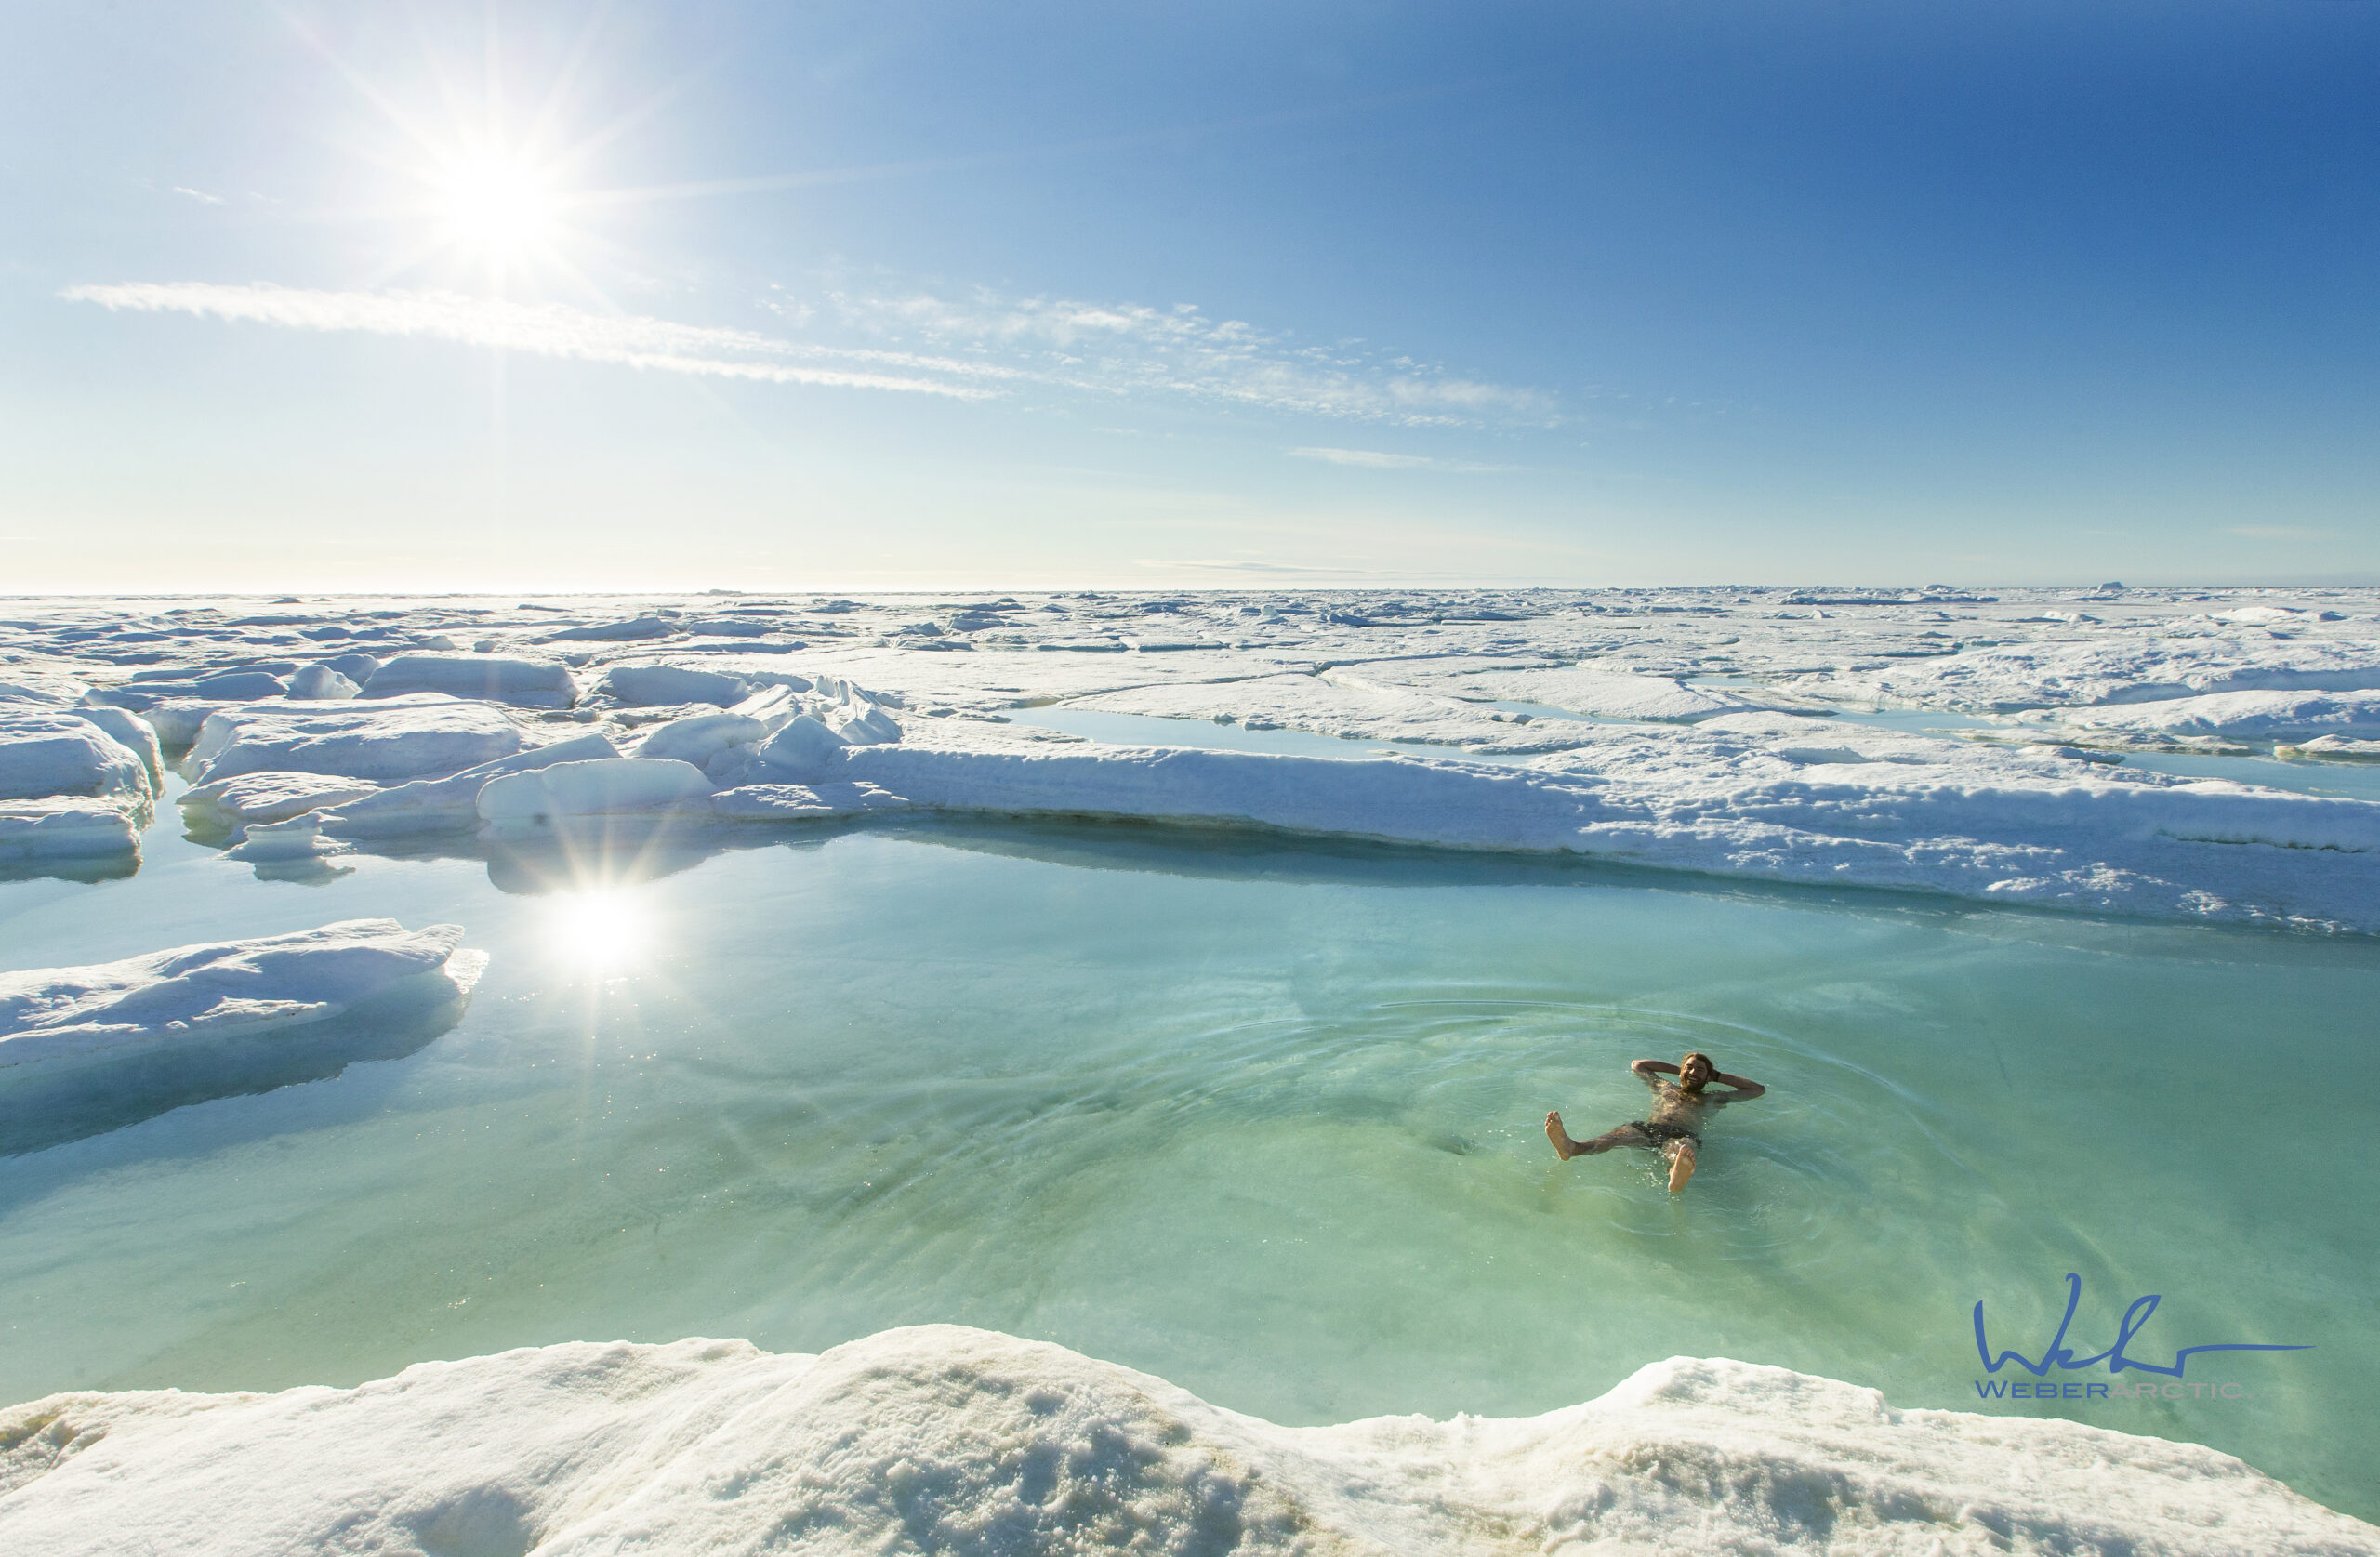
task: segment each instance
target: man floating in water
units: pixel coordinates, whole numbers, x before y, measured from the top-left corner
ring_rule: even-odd
[[[1703,1120],[1715,1108],[1762,1096],[1766,1089],[1749,1079],[1718,1071],[1708,1055],[1689,1050],[1677,1064],[1648,1059],[1634,1060],[1630,1068],[1654,1089],[1657,1101],[1646,1119],[1628,1123],[1587,1141],[1574,1141],[1567,1135],[1558,1112],[1548,1114],[1545,1126],[1547,1135],[1563,1161],[1627,1145],[1659,1149],[1671,1165],[1668,1187],[1673,1194],[1682,1189],[1695,1172]],[[1715,1079],[1733,1090],[1713,1094],[1704,1089]],[[1664,1079],[1664,1073],[1679,1076],[1674,1084]]]

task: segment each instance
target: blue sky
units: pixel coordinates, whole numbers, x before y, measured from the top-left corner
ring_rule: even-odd
[[[2372,264],[2380,228],[2380,6],[2362,0],[2030,4],[1104,5],[258,6],[18,7],[0,27],[0,589],[1034,587],[1459,583],[2380,581],[2380,343]]]

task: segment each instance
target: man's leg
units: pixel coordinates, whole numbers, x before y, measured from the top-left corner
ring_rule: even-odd
[[[1546,1132],[1558,1155],[1566,1161],[1577,1155],[1602,1153],[1621,1145],[1647,1145],[1651,1141],[1632,1124],[1623,1126],[1586,1141],[1574,1141],[1567,1136],[1557,1111],[1546,1115]]]
[[[1680,1191],[1693,1175],[1697,1165],[1697,1144],[1691,1138],[1680,1137],[1672,1140],[1664,1149],[1664,1155],[1672,1165],[1667,1187],[1672,1194]]]

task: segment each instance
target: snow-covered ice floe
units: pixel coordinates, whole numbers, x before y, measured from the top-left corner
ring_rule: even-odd
[[[1891,1408],[1875,1391],[1770,1366],[1680,1357],[1647,1366],[1598,1400],[1529,1418],[1396,1417],[1292,1429],[1214,1406],[1165,1380],[1050,1345],[953,1326],[891,1330],[813,1356],[763,1353],[743,1341],[562,1344],[417,1366],[357,1389],[301,1388],[272,1394],[65,1393],[0,1412],[0,1549],[59,1557],[154,1550],[217,1557],[300,1552],[715,1553],[897,1551],[1237,1553],[1751,1553],[1876,1557],[2019,1552],[2173,1557],[2371,1557],[2380,1530],[2326,1509],[2213,1449],[2050,1419]]]
[[[2340,692],[2254,691],[2219,693],[2190,697],[2030,711],[2009,721],[2040,726],[2069,739],[2112,733],[2132,738],[2163,736],[2180,739],[2305,744],[2326,736],[2368,741],[2380,737],[2380,689]]]
[[[180,947],[92,966],[0,973],[0,1074],[84,1065],[163,1048],[184,1048],[215,1039],[246,1036],[344,1015],[368,1004],[450,1001],[468,990],[484,964],[477,953],[458,952],[462,927],[438,924],[409,932],[392,918],[346,920],[302,932]]]
[[[2380,746],[2380,591],[1927,589],[1419,590],[881,599],[734,598],[344,602],[26,603],[0,629],[0,719],[56,719],[78,697],[89,720],[146,720],[105,732],[131,759],[108,759],[127,785],[149,727],[202,788],[191,810],[249,858],[293,858],[414,831],[536,832],[604,816],[792,822],[908,808],[1236,824],[1447,848],[1545,851],[1730,876],[1904,890],[2088,910],[2380,931],[2373,803],[2112,768],[2078,748],[2263,752],[2311,763],[2368,760]],[[0,850],[130,849],[127,828],[90,808],[97,788],[33,795],[0,800]],[[1032,708],[1173,720],[1179,743],[1138,747],[1033,727]],[[1831,717],[1846,706],[1958,711],[1959,733],[1896,734]],[[1346,740],[1343,757],[1198,747],[1262,745],[1275,730]],[[309,808],[300,772],[333,779]],[[664,766],[562,771],[627,758]]]
[[[112,708],[96,720],[74,711],[13,699],[0,702],[0,867],[137,857],[139,829],[149,822],[159,775],[152,765],[156,747],[153,735],[142,742],[145,724]]]
[[[529,743],[517,724],[496,706],[432,693],[416,693],[377,702],[248,704],[209,715],[181,765],[192,778],[203,782],[258,772],[306,772],[387,783],[444,774],[516,753]]]

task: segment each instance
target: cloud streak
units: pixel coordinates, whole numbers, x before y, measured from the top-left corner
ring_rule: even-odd
[[[1286,451],[1291,456],[1352,467],[1381,469],[1430,469],[1465,473],[1507,473],[1520,468],[1514,466],[1480,463],[1365,450],[1327,447],[1297,447]]]
[[[973,401],[1028,391],[1127,400],[1184,397],[1237,408],[1412,427],[1551,426],[1562,418],[1550,394],[1461,377],[1406,357],[1384,357],[1355,343],[1316,348],[1236,320],[1212,320],[1195,307],[1005,297],[979,290],[957,298],[913,291],[877,297],[830,292],[819,310],[787,300],[771,305],[793,331],[826,334],[840,344],[434,290],[345,291],[179,282],[72,285],[60,297],[127,312],[178,313],[288,329],[441,340],[459,345],[709,377],[923,394]],[[1296,449],[1294,455],[1351,465],[1478,471],[1505,468],[1356,450]]]
[[[839,353],[737,330],[687,325],[649,318],[599,315],[561,304],[527,304],[437,291],[365,293],[316,291],[260,284],[242,286],[175,283],[73,286],[60,294],[69,300],[95,303],[113,310],[174,312],[311,331],[438,339],[469,346],[705,376],[933,394],[966,399],[987,398],[994,390],[941,377],[857,371],[783,359],[832,357],[871,363],[919,362],[889,353]],[[953,363],[944,370],[968,374],[969,364]]]
[[[1555,401],[1542,391],[1460,377],[1408,357],[1384,357],[1356,342],[1329,347],[1299,345],[1292,336],[1239,321],[1211,319],[1191,303],[1166,308],[1042,297],[1007,297],[978,288],[952,297],[919,291],[881,297],[830,292],[826,300],[846,326],[879,338],[999,362],[1018,376],[1053,387],[1115,395],[1159,392],[1269,410],[1408,426],[1548,425],[1559,419]]]

